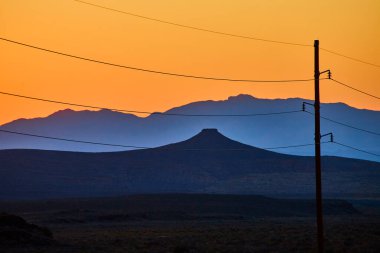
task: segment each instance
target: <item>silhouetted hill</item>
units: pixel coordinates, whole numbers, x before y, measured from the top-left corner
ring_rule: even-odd
[[[233,140],[228,138],[220,133],[217,129],[203,129],[201,132],[187,140],[173,144],[162,146],[156,149],[167,150],[190,150],[197,151],[199,148],[201,152],[202,151],[254,151],[256,157],[260,156],[261,157],[276,156],[280,154],[268,151],[244,144]]]
[[[95,111],[80,111],[64,110],[55,113],[45,118],[27,119],[21,119],[1,126],[2,129],[73,139],[140,146],[156,147],[189,138],[205,128],[217,128],[222,132],[235,140],[258,147],[271,147],[310,143],[314,142],[314,125],[312,116],[304,112],[268,116],[246,117],[195,117],[165,116],[154,114],[144,118],[137,117],[133,115],[105,110]],[[246,114],[301,110],[304,99],[295,98],[289,99],[260,99],[247,95],[239,95],[220,101],[204,101],[192,103],[171,109],[167,113],[202,114]],[[15,148],[98,152],[107,151],[120,151],[124,148],[98,146],[41,139],[23,136],[0,133],[0,149],[15,149]],[[321,115],[343,123],[377,132],[380,128],[380,112],[356,109],[341,103],[321,104]],[[379,136],[373,135],[330,122],[322,119],[322,133],[333,132],[337,141],[375,153],[380,153]],[[324,144],[321,152],[326,155],[342,156],[380,161],[377,157],[333,144]],[[299,155],[313,155],[314,150],[312,146],[277,150],[281,152]],[[312,111],[312,107],[307,110]]]
[[[5,213],[0,213],[0,247],[4,248],[8,246],[13,246],[26,247],[32,245],[50,245],[54,242],[53,240],[53,236],[50,230],[38,226],[27,222],[22,218],[18,216]]]
[[[140,193],[167,193],[171,192],[190,193],[264,194],[271,195],[312,195],[314,191],[314,158],[281,154],[252,147],[229,139],[215,130],[208,129],[185,141],[157,148],[122,152],[92,153],[33,150],[6,150],[0,151],[1,168],[0,173],[0,199],[25,198],[42,198],[103,196]],[[365,196],[372,196],[380,193],[380,163],[362,160],[332,157],[323,157],[323,170],[324,190],[326,194],[349,195],[361,194]]]

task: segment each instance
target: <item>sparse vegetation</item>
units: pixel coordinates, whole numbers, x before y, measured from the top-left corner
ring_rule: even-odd
[[[155,222],[151,221],[116,224],[93,224],[89,226],[79,224],[63,226],[52,225],[56,240],[60,243],[55,245],[19,247],[8,248],[5,252],[31,252],[75,253],[92,252],[108,252],[112,253],[123,252],[141,252],[145,253],[156,252],[171,252],[175,253],[196,252],[277,252],[315,252],[315,229],[314,220],[309,218],[268,218],[248,222],[226,221],[205,222],[199,221],[186,222],[176,221]],[[380,220],[368,218],[348,219],[335,218],[326,220],[326,252],[378,252],[380,248]]]
[[[2,248],[2,253],[104,253],[134,252],[149,253],[186,253],[219,252],[223,253],[268,252],[315,252],[316,246],[315,240],[316,227],[314,217],[264,217],[228,216],[194,215],[190,219],[171,211],[155,213],[148,209],[138,211],[134,210],[122,210],[115,202],[113,206],[104,199],[99,199],[96,206],[88,200],[84,200],[88,208],[71,209],[79,204],[78,200],[66,200],[66,210],[52,201],[40,203],[44,208],[35,209],[36,202],[29,202],[14,206],[16,213],[23,213],[23,217],[30,222],[48,227],[54,234],[55,244],[28,244],[8,245]],[[338,215],[325,217],[326,247],[326,252],[360,252],[377,253],[380,249],[380,216],[372,215]]]
[[[53,236],[52,233],[49,229],[32,224],[28,223],[22,218],[18,216],[5,213],[0,213],[0,246],[5,247],[12,247],[22,245],[49,245],[54,241],[52,240]]]

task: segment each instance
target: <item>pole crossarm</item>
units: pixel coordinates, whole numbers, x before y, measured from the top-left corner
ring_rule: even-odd
[[[320,136],[320,139],[324,138],[322,137],[330,136],[330,142],[334,142],[334,137],[332,132],[329,133],[325,134],[324,134]]]
[[[316,105],[308,102],[303,102],[302,105],[302,111],[304,111],[305,113],[306,109],[306,105],[309,105],[313,107]]]
[[[326,79],[331,79],[331,73],[330,69],[323,71],[318,74],[321,75],[325,73],[328,73],[328,78]]]

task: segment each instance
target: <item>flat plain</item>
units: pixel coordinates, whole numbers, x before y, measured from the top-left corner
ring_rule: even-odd
[[[221,204],[223,201],[213,202],[215,212],[203,211],[195,208],[186,212],[172,211],[166,206],[164,211],[158,211],[148,207],[151,200],[146,200],[144,207],[127,210],[119,207],[121,198],[109,199],[102,199],[81,200],[77,199],[61,201],[1,202],[0,206],[2,210],[6,209],[24,218],[29,222],[50,229],[54,236],[53,242],[36,244],[10,245],[3,247],[1,252],[30,253],[53,252],[51,253],[122,252],[235,252],[316,252],[316,227],[313,215],[289,215],[282,217],[275,215],[264,215],[252,216],[250,211],[227,212],[228,208]],[[326,215],[325,220],[326,252],[380,252],[380,217],[377,211],[378,205],[376,200],[358,204],[353,205],[359,210],[361,214]],[[182,195],[176,195],[176,201]],[[209,203],[212,196],[207,196]]]

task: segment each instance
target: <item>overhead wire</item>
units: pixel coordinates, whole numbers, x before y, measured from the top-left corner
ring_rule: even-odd
[[[334,141],[333,143],[334,143],[341,146],[348,148],[364,153],[369,154],[371,155],[380,157],[380,154],[373,153],[368,151],[357,148],[349,145]]]
[[[319,49],[321,50],[329,53],[332,54],[342,57],[358,62],[380,68],[380,65],[376,64],[361,60],[357,58],[352,57],[336,52],[329,49],[323,48],[320,47]]]
[[[267,150],[280,149],[295,148],[301,147],[312,146],[316,145],[314,143],[311,143],[307,144],[301,144],[297,145],[281,146],[276,147],[262,148]],[[322,143],[326,143],[328,142],[324,142]]]
[[[330,80],[334,81],[334,82],[339,84],[345,87],[361,93],[374,98],[380,100],[380,96],[374,95],[359,89],[342,82],[339,81],[335,79],[331,78]]]
[[[118,147],[128,148],[141,149],[145,149],[149,147],[147,147],[130,145],[112,144],[100,142],[85,141],[81,140],[71,139],[56,137],[47,136],[43,135],[32,134],[28,133],[13,131],[8,130],[0,129],[0,132],[12,134],[27,136],[32,137],[47,139],[62,141],[79,143],[97,145],[107,146]]]
[[[372,131],[361,128],[344,123],[337,121],[327,117],[321,116],[319,117],[325,120],[332,122],[336,124],[337,124],[350,128],[360,131],[375,135],[380,136],[380,133],[379,133]],[[312,113],[306,110],[303,111],[309,114],[314,115],[314,113]]]
[[[152,149],[156,148],[172,150],[182,150],[189,151],[194,150],[198,151],[207,150],[212,150],[219,151],[226,150],[235,151],[252,150],[248,148],[244,149],[238,149],[230,148],[232,149],[224,148],[219,149],[211,148],[193,148],[175,149],[168,147],[163,146],[159,147],[155,147],[137,146],[133,145],[113,144],[101,142],[88,141],[73,139],[64,138],[41,135],[22,132],[0,129],[0,132],[11,134],[40,138],[61,141],[79,143],[86,144],[106,146],[117,147],[129,148],[138,149]],[[271,150],[280,149],[293,148],[309,146],[315,145],[313,144],[300,144],[298,145],[293,145],[273,147],[262,148],[260,149]]]
[[[119,13],[139,18],[147,20],[153,21],[170,25],[189,29],[205,32],[210,33],[226,36],[240,38],[244,39],[260,41],[273,43],[290,45],[297,46],[308,47],[312,47],[312,45],[306,44],[296,43],[276,40],[264,39],[263,38],[247,36],[229,33],[218,31],[208,29],[192,26],[177,23],[160,19],[154,18],[149,17],[141,15],[116,9],[101,5],[79,0],[73,0],[73,1],[91,6],[103,9],[110,11]]]
[[[188,29],[196,30],[198,31],[216,34],[225,36],[238,38],[265,42],[281,44],[287,45],[307,47],[313,47],[313,45],[300,43],[290,42],[277,40],[273,40],[256,37],[248,36],[224,32],[208,29],[192,26],[164,20],[162,19],[154,18],[138,14],[117,9],[85,1],[79,0],[73,0],[73,1],[90,6],[106,10],[139,18],[152,21],[170,25]],[[342,57],[361,63],[373,66],[374,67],[380,67],[380,65],[376,64],[343,54],[332,50],[320,47],[320,50]]]
[[[0,129],[0,132],[19,135],[47,139],[62,141],[79,143],[95,145],[109,146],[116,147],[120,147],[138,149],[155,149],[151,147],[139,146],[130,145],[114,144],[99,142],[87,141],[72,139],[63,138],[41,135],[33,134]],[[190,149],[183,148],[185,149],[180,149],[166,148],[169,150],[195,151],[204,151],[208,150],[219,151],[237,151],[250,150],[249,148],[245,149],[218,149],[204,148],[205,149],[198,148]],[[332,141],[325,142],[321,142],[321,144],[329,143],[334,143],[338,145],[358,151],[364,153],[380,157],[379,154],[374,153],[361,149],[345,144],[338,142],[335,141],[331,142]],[[309,144],[304,144],[284,146],[272,147],[262,148],[260,149],[269,150],[282,149],[312,146],[316,144]],[[165,145],[161,147],[156,147],[161,149],[165,149]]]
[[[297,110],[283,111],[263,113],[239,114],[188,114],[180,113],[158,112],[153,112],[133,110],[118,109],[114,108],[103,107],[88,105],[73,103],[41,98],[28,96],[0,91],[0,95],[6,95],[21,98],[46,102],[73,106],[87,108],[104,110],[108,110],[117,112],[145,114],[164,116],[173,116],[196,117],[246,117],[263,116],[276,115],[296,113],[303,111],[301,110]]]
[[[283,83],[304,82],[313,81],[315,78],[307,79],[301,79],[279,80],[262,80],[242,79],[238,79],[219,77],[198,76],[194,75],[177,73],[167,72],[156,70],[141,68],[132,66],[128,66],[114,63],[93,59],[75,55],[70,54],[48,49],[28,44],[12,40],[6,38],[0,37],[0,40],[11,43],[43,51],[59,55],[73,58],[105,65],[121,68],[151,73],[179,77],[198,79],[217,81],[239,82],[256,83]]]

